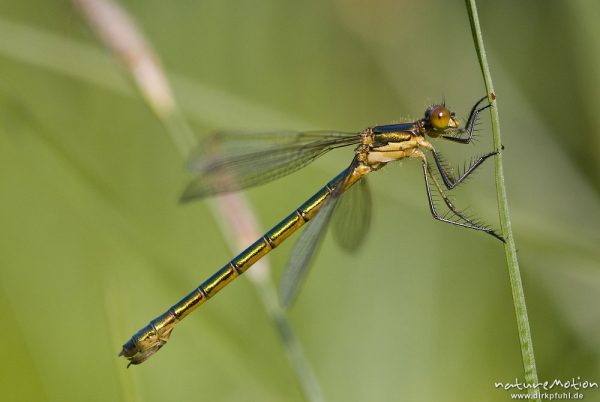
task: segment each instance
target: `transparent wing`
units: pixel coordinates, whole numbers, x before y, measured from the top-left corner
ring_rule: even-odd
[[[210,196],[219,193],[235,191],[268,182],[291,173],[305,166],[332,149],[360,143],[360,136],[356,134],[318,131],[320,132],[286,132],[251,134],[244,134],[240,132],[227,132],[217,134],[201,144],[188,163],[188,168],[196,175],[185,190],[181,198],[183,201]]]
[[[350,252],[356,251],[364,241],[369,230],[371,220],[372,204],[371,193],[366,178],[364,178],[346,191],[344,195],[340,200],[333,216],[333,234],[336,241],[343,250]]]
[[[329,131],[285,131],[263,132],[230,131],[217,132],[201,141],[199,145],[193,151],[188,161],[188,168],[192,171],[198,171],[204,169],[205,165],[212,159],[228,159],[253,152],[295,145],[302,145],[319,141],[352,137],[356,137],[357,133],[349,133]],[[218,158],[214,158],[214,152],[218,149]]]
[[[346,178],[344,178],[339,183],[327,199],[317,214],[311,221],[307,223],[307,227],[302,233],[293,248],[281,280],[280,289],[280,301],[282,306],[289,307],[295,300],[299,290],[306,277],[312,262],[314,256],[325,235],[330,220],[342,193],[341,189]],[[354,167],[352,164],[347,171],[347,175],[351,174]]]

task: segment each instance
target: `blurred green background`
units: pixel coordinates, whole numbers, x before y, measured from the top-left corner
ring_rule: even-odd
[[[143,365],[125,369],[125,360],[116,356],[125,340],[233,257],[206,201],[183,206],[176,202],[189,177],[162,123],[139,96],[122,65],[106,49],[70,2],[3,1],[0,8],[0,305],[0,400],[5,401],[186,401],[303,401],[303,396],[274,329],[251,283],[241,278],[179,326],[167,347]],[[444,98],[463,117],[484,91],[463,1],[246,1],[214,0],[190,1],[127,0],[120,3],[145,33],[173,84],[175,93],[198,138],[216,129],[332,129],[350,131],[420,116],[426,105]],[[408,161],[389,167],[369,178],[375,201],[370,237],[358,254],[345,256],[328,236],[307,283],[290,317],[328,401],[505,401],[510,392],[494,389],[494,381],[512,382],[523,373],[510,288],[501,244],[489,236],[435,222],[429,214],[419,163]],[[479,12],[497,94],[505,151],[506,177],[540,380],[578,378],[600,382],[600,129],[598,91],[600,87],[600,5],[596,0],[481,2]],[[276,223],[349,163],[352,150],[337,151],[289,177],[246,192],[265,230]],[[458,206],[467,207],[497,227],[493,164],[489,163],[465,186],[454,191]],[[475,146],[436,143],[454,164],[492,148],[487,112]],[[279,277],[291,247],[292,240],[270,255],[275,277]],[[584,392],[586,401],[600,401],[599,389]]]

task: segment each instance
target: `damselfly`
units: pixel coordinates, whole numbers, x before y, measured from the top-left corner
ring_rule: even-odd
[[[337,227],[343,248],[352,249],[359,245],[367,231],[370,213],[370,198],[364,177],[371,172],[380,169],[388,163],[412,157],[421,161],[430,211],[435,219],[455,225],[485,232],[504,242],[499,234],[458,210],[450,200],[435,175],[432,165],[436,168],[447,191],[459,184],[487,159],[496,154],[496,150],[475,159],[465,170],[454,176],[427,138],[441,138],[461,144],[467,144],[473,139],[474,129],[479,113],[492,105],[483,105],[485,96],[473,106],[464,128],[460,128],[454,113],[448,110],[444,103],[427,107],[423,118],[413,122],[370,127],[359,133],[322,132],[267,133],[256,135],[237,133],[222,133],[211,139],[222,147],[215,155],[210,155],[209,147],[202,147],[199,153],[191,159],[190,167],[197,175],[181,197],[185,201],[246,188],[270,181],[296,171],[332,149],[355,145],[354,156],[349,166],[293,212],[180,301],[135,334],[124,346],[120,354],[130,361],[129,365],[142,363],[165,344],[176,324],[281,243],[304,224],[311,221],[294,246],[281,283],[281,301],[286,306],[293,301],[310,265],[312,257],[338,204],[344,204],[349,197],[341,197],[354,183],[361,183],[351,190],[353,200],[358,203],[360,212]],[[432,198],[434,190],[440,195],[451,215],[439,214]],[[428,161],[429,154],[434,162]]]

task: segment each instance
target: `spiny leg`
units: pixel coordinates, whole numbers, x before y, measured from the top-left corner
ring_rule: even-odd
[[[443,198],[445,203],[452,212],[465,221],[464,223],[462,222],[452,220],[439,215],[435,208],[434,204],[429,180],[430,172],[427,160],[424,154],[421,153],[414,156],[419,157],[422,159],[423,170],[429,206],[433,217],[437,220],[459,226],[485,232],[489,234],[503,242],[505,242],[504,238],[498,234],[493,230],[477,224],[463,215],[458,211],[456,209],[452,203],[443,192],[433,175],[430,176],[434,181],[439,192]]]
[[[463,173],[458,179],[453,179],[446,171],[439,155],[434,149],[431,149],[436,165],[443,181],[447,189],[451,190],[459,184],[468,176],[480,165],[487,159],[492,156],[497,154],[499,151],[493,151],[481,156],[474,161]]]
[[[458,130],[458,135],[468,132],[466,139],[456,135],[443,135],[442,138],[452,141],[464,144],[468,144],[472,140],[474,131],[475,124],[479,113],[488,108],[491,107],[491,103],[483,107],[479,108],[479,105],[488,98],[485,96],[474,105],[470,113],[468,118],[467,123],[464,129]]]
[[[456,208],[448,196],[446,195],[438,181],[433,174],[431,167],[428,163],[427,165],[427,169],[429,176],[432,180],[438,192],[451,212],[471,225],[480,227],[482,229],[486,229],[485,227],[479,224],[472,219],[466,216]]]

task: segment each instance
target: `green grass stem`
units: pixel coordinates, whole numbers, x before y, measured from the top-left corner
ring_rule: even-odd
[[[503,168],[503,154],[497,101],[484,46],[481,29],[479,22],[475,0],[466,0],[466,4],[474,42],[487,92],[489,101],[493,105],[490,109],[491,115],[494,149],[499,151],[495,158],[495,171],[498,207],[502,234],[506,241],[504,246],[514,305],[524,370],[525,383],[530,384],[538,384],[538,379],[532,339],[525,299],[510,217]],[[535,388],[528,388],[528,392],[532,395],[538,393]]]

